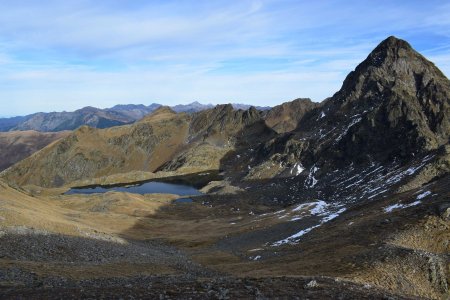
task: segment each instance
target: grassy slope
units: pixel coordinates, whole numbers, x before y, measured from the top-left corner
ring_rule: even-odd
[[[11,132],[0,132],[0,172],[21,160],[22,160],[51,143],[59,139],[67,136],[69,132],[46,133],[34,131],[15,131]]]
[[[182,146],[187,134],[189,117],[184,114],[176,115],[169,112],[161,111],[158,113],[150,116],[135,124],[105,129],[97,129],[82,127],[74,132],[64,139],[47,147],[8,170],[4,175],[10,182],[14,182],[19,185],[30,184],[41,186],[60,186],[66,183],[88,178],[94,178],[117,173],[125,173],[133,171],[153,171],[176,154]],[[32,170],[41,170],[36,173]]]

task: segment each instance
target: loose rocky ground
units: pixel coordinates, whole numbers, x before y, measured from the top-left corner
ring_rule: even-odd
[[[2,299],[15,299],[19,298],[36,299],[77,299],[84,298],[107,299],[243,299],[369,299],[420,299],[413,297],[406,297],[395,295],[368,285],[361,285],[346,281],[323,277],[298,277],[248,278],[218,277],[206,279],[202,278],[193,278],[181,276],[145,276],[147,277],[104,279],[90,280],[78,282],[70,282],[56,278],[37,282],[35,287],[31,288],[3,287]]]

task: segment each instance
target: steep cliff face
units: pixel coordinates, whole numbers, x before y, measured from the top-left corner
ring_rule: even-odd
[[[236,135],[244,128],[258,121],[262,120],[261,112],[252,107],[247,110],[235,110],[231,104],[219,105],[212,109],[200,112],[194,115],[190,127],[190,135],[193,140],[201,140],[221,146],[228,144],[229,145],[233,144],[236,138]]]

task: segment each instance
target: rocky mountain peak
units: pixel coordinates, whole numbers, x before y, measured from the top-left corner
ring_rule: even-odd
[[[90,113],[94,113],[99,111],[100,109],[97,108],[92,106],[87,106],[82,108],[76,111],[79,111],[77,112]]]
[[[267,125],[279,133],[283,133],[291,131],[295,129],[300,121],[306,113],[310,111],[319,106],[319,103],[312,102],[310,98],[298,98],[298,99],[278,105],[269,110],[265,115],[265,121]]]
[[[168,118],[172,118],[174,116],[178,114],[174,111],[168,106],[161,106],[155,110],[151,113],[140,120],[138,123],[142,123],[152,121],[164,119]]]
[[[190,129],[192,135],[199,135],[204,138],[213,135],[220,135],[221,139],[225,139],[241,130],[246,126],[261,120],[261,114],[256,108],[252,107],[247,110],[234,109],[232,104],[225,104],[221,105],[218,105],[211,109],[205,110],[194,114]]]
[[[213,111],[230,112],[232,112],[234,109],[232,105],[233,104],[220,104],[216,106],[213,109]]]
[[[172,107],[166,106],[161,106],[155,110],[152,114],[153,115],[161,114],[164,113],[168,113],[175,114],[177,113],[170,108]]]
[[[379,44],[369,55],[369,57],[374,57],[374,55],[383,53],[386,55],[390,55],[397,52],[401,49],[405,50],[406,51],[410,51],[415,52],[415,51],[407,41],[394,37],[396,36],[391,36],[379,43]]]
[[[436,66],[416,51],[405,41],[390,36],[380,43],[346,78],[340,90],[331,98],[309,113],[301,120],[297,129],[301,137],[311,137],[312,147],[311,161],[326,160],[328,164],[345,160],[366,162],[369,157],[382,161],[391,161],[395,159],[406,161],[449,143],[450,125],[450,82]]]
[[[444,85],[449,86],[448,80],[438,68],[424,57],[413,49],[408,42],[391,36],[380,43],[368,56],[363,62],[358,65],[354,71],[350,72],[346,78],[340,91],[335,94],[334,98],[340,103],[357,100],[363,97],[378,95],[380,97],[391,91],[398,94],[414,96],[417,95],[420,89],[427,87],[430,82],[437,82]]]

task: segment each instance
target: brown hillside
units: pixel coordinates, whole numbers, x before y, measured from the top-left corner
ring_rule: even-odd
[[[85,126],[81,127],[63,139],[45,148],[41,151],[19,163],[11,169],[4,173],[4,176],[20,185],[25,184],[32,184],[40,186],[59,186],[77,180],[133,171],[154,171],[163,163],[169,160],[179,151],[187,136],[189,121],[189,116],[182,114],[168,113],[165,109],[161,109],[136,124],[104,129],[96,129]]]
[[[52,133],[46,133],[34,131],[14,131],[10,132],[0,132],[0,171],[4,170],[19,161],[27,157],[51,143],[59,139],[69,135],[69,131]]]

